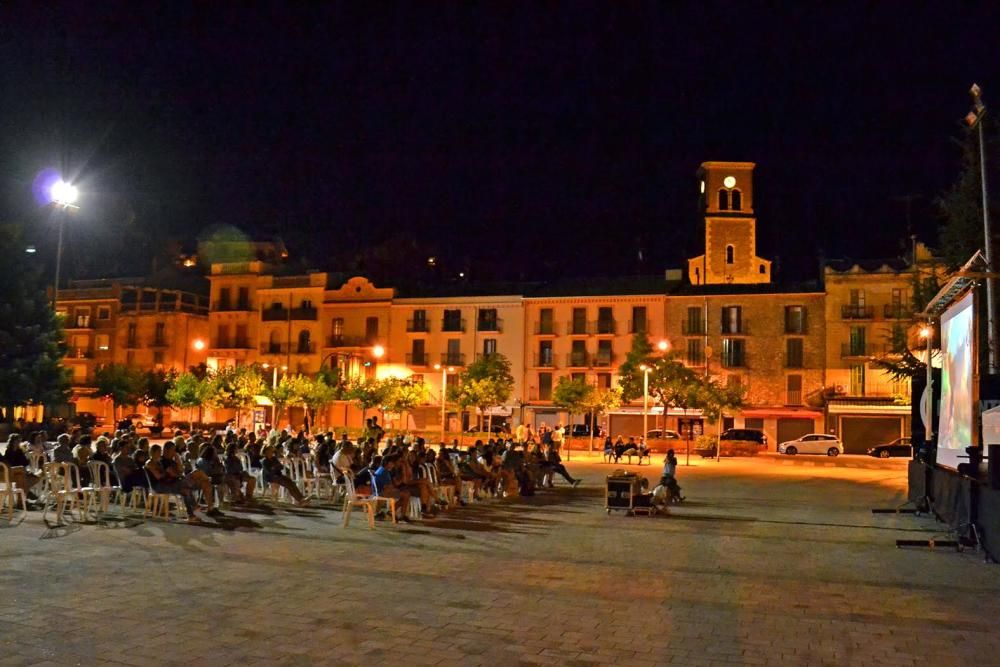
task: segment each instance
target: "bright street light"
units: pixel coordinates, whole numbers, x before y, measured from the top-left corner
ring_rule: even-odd
[[[193,348],[197,351],[201,351],[205,349],[206,345],[203,339],[197,339],[192,344]]]
[[[373,347],[372,352],[373,356],[377,359],[381,358],[385,353],[385,348],[381,345],[378,344]]]
[[[50,190],[53,203],[65,207],[72,206],[78,198],[79,192],[77,187],[60,179],[53,184]]]
[[[668,350],[670,346],[669,342],[666,340],[660,340],[657,345],[657,347],[662,353]]]
[[[58,240],[52,305],[53,311],[56,311],[59,286],[64,222],[67,210],[79,208],[74,204],[78,198],[79,192],[77,187],[59,178],[50,188],[51,203],[59,209],[58,218]]]

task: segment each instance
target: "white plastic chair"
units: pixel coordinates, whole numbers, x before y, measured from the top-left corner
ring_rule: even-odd
[[[461,494],[469,504],[475,502],[475,485],[473,481],[461,480]],[[461,475],[458,462],[453,459],[452,464],[454,473],[458,479],[461,479]]]
[[[265,490],[263,481],[262,468],[258,467],[251,467],[251,460],[249,455],[246,452],[237,454],[245,471],[256,479],[255,491],[259,495],[263,495]]]
[[[79,470],[75,464],[53,462],[45,465],[45,472],[48,482],[49,491],[47,501],[44,506],[43,517],[43,522],[51,505],[56,511],[56,524],[62,524],[62,520],[68,506],[71,516],[74,509],[80,509],[81,496],[89,496],[90,490],[81,488]]]
[[[319,497],[317,478],[308,474],[310,472],[305,460],[297,457],[286,458],[285,464],[290,473],[289,476],[306,497]]]
[[[23,511],[27,513],[26,495],[24,490],[17,487],[10,479],[10,468],[4,463],[0,463],[0,514],[5,506],[7,508],[8,520],[12,521],[17,498],[20,497]]]
[[[439,484],[439,479],[435,465],[430,463],[424,463],[425,475],[430,482],[435,493],[439,499],[448,504],[449,508],[458,503],[457,502],[454,486],[449,485],[443,486]]]
[[[177,507],[178,517],[182,511],[187,518],[187,512],[183,497],[179,494],[168,492],[159,492],[155,490],[149,476],[148,470],[143,469],[147,480],[147,485],[149,489],[146,501],[146,507],[144,513],[144,517],[161,518],[164,520],[169,520],[171,502]]]
[[[357,494],[351,475],[345,473],[344,478],[345,491],[344,518],[344,528],[348,526],[351,513],[355,507],[363,508],[366,513],[370,530],[375,528],[375,510],[377,503],[375,496],[361,496]],[[393,521],[395,524],[395,515],[393,512]]]
[[[129,492],[124,491],[124,486],[116,468],[112,465],[111,469],[113,473],[119,489],[118,496],[118,503],[121,511],[124,515],[126,504],[130,510],[136,510],[140,508],[145,508],[147,504],[147,487],[135,486]]]
[[[88,501],[85,507],[85,512],[89,511],[92,500],[97,500],[100,513],[107,513],[110,503],[112,494],[121,494],[120,485],[113,485],[110,466],[101,461],[89,461],[88,466],[91,477],[90,487],[94,490],[88,495]]]

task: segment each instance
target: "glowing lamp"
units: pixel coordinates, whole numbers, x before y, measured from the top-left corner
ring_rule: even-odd
[[[77,187],[62,180],[58,180],[52,186],[50,192],[53,202],[62,205],[71,205],[76,202],[79,193]]]
[[[204,341],[200,339],[196,339],[193,343],[193,348],[197,351],[201,351],[205,349],[206,345]]]
[[[385,353],[385,348],[381,345],[375,345],[372,350],[372,353],[375,358],[381,358]]]

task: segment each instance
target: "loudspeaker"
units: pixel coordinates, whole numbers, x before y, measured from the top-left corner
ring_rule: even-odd
[[[988,452],[988,475],[991,488],[996,489],[1000,489],[1000,444],[991,444],[987,446]]]

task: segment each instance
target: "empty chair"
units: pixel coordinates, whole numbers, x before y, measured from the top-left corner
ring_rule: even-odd
[[[104,461],[88,461],[88,467],[90,472],[91,482],[90,486],[93,491],[89,494],[88,498],[92,500],[96,500],[100,513],[105,513],[108,511],[112,495],[121,493],[121,487],[112,483],[112,475],[110,467]],[[88,501],[85,511],[89,510],[90,503]]]
[[[368,520],[369,528],[374,530],[375,524],[375,510],[377,502],[375,496],[361,496],[356,491],[353,478],[348,474],[344,474],[345,497],[344,511],[344,527],[348,526],[351,513],[355,507],[364,509]],[[395,523],[395,515],[393,512],[393,520]]]
[[[10,468],[4,463],[0,462],[0,512],[1,514],[6,506],[9,521],[13,521],[13,516],[16,500],[20,496],[23,511],[27,512],[26,495],[24,490],[17,487],[10,479]]]

